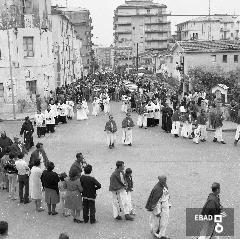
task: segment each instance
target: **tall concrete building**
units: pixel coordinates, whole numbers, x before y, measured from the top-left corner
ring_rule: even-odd
[[[240,21],[238,17],[232,16],[227,16],[229,15],[223,16],[216,15],[209,17],[201,17],[177,24],[177,40],[181,41],[190,40],[238,40],[240,36],[239,34],[240,26]]]
[[[113,67],[112,60],[113,53],[112,55],[113,48],[110,45],[110,47],[97,46],[95,49],[95,56],[97,61],[100,68],[100,69],[111,68]]]
[[[171,24],[167,17],[167,6],[162,4],[154,3],[153,0],[126,0],[125,4],[118,6],[114,13],[114,28],[115,58],[115,65],[134,65],[137,53],[137,47],[140,54],[146,51],[151,51],[160,52],[167,49],[168,43],[170,39],[171,33]]]
[[[82,41],[82,45],[81,52],[83,62],[84,72],[85,75],[94,71],[93,67],[94,63],[94,55],[92,38],[93,36],[92,32],[93,28],[92,23],[92,19],[90,15],[90,11],[86,9],[82,8],[78,7],[80,8],[64,8],[62,9],[69,18],[70,22],[73,23],[74,28],[76,32],[78,38]]]

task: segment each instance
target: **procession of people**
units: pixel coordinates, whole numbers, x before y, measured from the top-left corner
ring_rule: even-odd
[[[55,132],[57,127],[61,131],[60,123],[68,127],[69,121],[74,120],[80,121],[89,120],[93,117],[108,116],[109,120],[105,124],[104,131],[106,135],[107,148],[112,149],[116,148],[118,128],[122,128],[122,144],[128,146],[134,146],[134,134],[136,124],[141,130],[156,127],[161,133],[160,128],[171,136],[190,139],[196,144],[207,141],[207,128],[210,121],[215,132],[212,141],[226,144],[223,138],[224,115],[217,101],[207,106],[205,93],[198,94],[192,93],[180,97],[176,92],[172,92],[172,96],[162,84],[156,82],[152,84],[148,81],[144,83],[139,81],[137,91],[130,91],[122,86],[123,80],[115,80],[112,75],[106,80],[116,82],[90,92],[91,86],[97,84],[94,79],[87,81],[89,85],[80,82],[57,89],[56,93],[49,99],[46,111],[38,109],[32,123],[30,118],[26,117],[19,134],[24,139],[20,141],[18,136],[14,136],[14,142],[6,136],[6,132],[2,131],[0,141],[0,153],[1,163],[0,168],[1,178],[1,188],[8,191],[10,199],[15,200],[19,199],[20,203],[29,204],[32,199],[35,203],[37,213],[44,211],[43,200],[47,205],[48,216],[54,216],[58,214],[56,205],[60,204],[60,212],[65,217],[72,216],[74,223],[96,223],[96,191],[101,189],[102,185],[91,175],[93,167],[85,162],[82,154],[78,153],[75,160],[68,173],[62,172],[58,174],[54,171],[55,165],[47,156],[42,143],[37,143],[35,151],[31,153],[30,162],[26,164],[26,154],[31,151],[34,144],[33,136],[34,131],[39,139],[47,134]],[[136,216],[132,202],[133,180],[131,167],[126,169],[123,161],[117,161],[115,170],[109,178],[110,182],[109,189],[112,195],[113,217],[118,221],[124,219],[132,222]],[[166,233],[169,220],[171,204],[166,175],[160,175],[157,183],[151,192],[147,201],[146,208],[150,215],[150,230],[155,238],[167,239]],[[112,113],[112,100],[118,101],[122,100],[122,106],[117,110],[122,113],[121,125],[118,126]],[[238,124],[234,141],[235,146],[240,139],[240,114],[236,119]],[[117,90],[116,94],[108,89],[112,86],[115,90],[118,86],[124,89],[121,93]],[[213,191],[217,189],[221,186],[217,184],[213,186]],[[209,118],[210,108],[214,110]]]

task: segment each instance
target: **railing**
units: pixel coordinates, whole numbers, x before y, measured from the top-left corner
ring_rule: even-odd
[[[145,32],[148,33],[154,33],[157,32],[155,33],[162,32],[169,32],[172,30],[168,29],[146,29]]]

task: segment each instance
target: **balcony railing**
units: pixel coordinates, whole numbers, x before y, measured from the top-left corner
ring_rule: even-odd
[[[160,25],[167,24],[171,24],[171,22],[169,21],[160,21],[156,22],[145,22],[145,25]]]
[[[147,42],[156,41],[167,41],[171,39],[167,37],[155,38],[157,37],[153,38],[145,38],[146,43]]]
[[[133,32],[130,30],[116,30],[115,32],[118,34],[130,34]]]
[[[164,32],[165,33],[170,32],[170,29],[146,29],[145,32],[148,33],[160,33]]]
[[[114,24],[119,25],[132,25],[132,23],[130,22],[117,22]]]

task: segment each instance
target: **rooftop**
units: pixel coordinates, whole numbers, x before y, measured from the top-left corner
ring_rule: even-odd
[[[240,20],[238,18],[237,16],[231,16],[226,14],[226,15],[215,14],[215,16],[207,17],[209,16],[200,17],[193,19],[177,24],[177,26],[185,24],[191,22],[198,22],[213,21],[217,21],[223,23],[233,23]]]
[[[221,52],[225,51],[227,52],[240,51],[240,41],[177,41],[172,48],[172,52],[177,46],[180,46],[182,48],[184,52]]]
[[[148,7],[146,8],[157,7],[166,8],[167,6],[163,4],[153,2],[153,0],[126,0],[125,3],[126,4],[123,4],[117,7],[118,8],[137,8]]]

